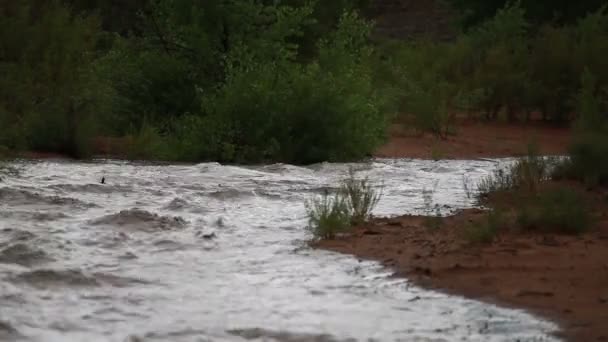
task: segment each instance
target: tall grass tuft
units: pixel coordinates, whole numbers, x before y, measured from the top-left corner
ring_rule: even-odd
[[[526,230],[570,234],[582,234],[590,228],[592,221],[587,205],[583,197],[577,192],[571,189],[563,187],[543,191],[532,201],[526,203],[522,203],[522,207],[518,209],[517,223]]]
[[[374,188],[367,177],[362,179],[357,179],[354,174],[354,172],[351,168],[349,171],[349,177],[343,180],[340,189],[340,193],[346,205],[351,216],[351,224],[356,225],[361,224],[370,219],[374,208],[380,200],[382,194],[375,189]]]
[[[338,191],[332,194],[327,191],[320,197],[316,197],[309,200],[305,203],[308,219],[308,228],[317,239],[331,239],[353,227],[362,224],[371,219],[373,210],[378,203],[382,194],[375,189],[368,178],[360,179],[356,178],[352,169],[350,169],[348,178],[342,180]]]
[[[326,191],[323,196],[312,199],[306,202],[306,209],[308,217],[308,228],[317,239],[333,239],[338,234],[347,230],[351,224],[351,216],[344,198],[338,193],[331,195]]]
[[[492,174],[482,179],[478,184],[477,188],[479,197],[482,198],[493,192],[507,191],[519,189],[535,193],[537,192],[541,183],[551,178],[551,173],[555,162],[551,159],[539,156],[534,145],[528,145],[528,152],[526,156],[518,159],[515,163],[506,167],[495,169]]]
[[[504,227],[506,223],[504,213],[497,209],[495,209],[488,212],[484,217],[482,221],[473,223],[467,228],[465,232],[467,240],[473,243],[489,243],[493,242],[500,229]]]
[[[439,204],[435,203],[433,206],[434,200],[434,196],[437,190],[438,182],[437,180],[434,184],[432,189],[423,188],[422,193],[424,205],[424,212],[425,218],[424,225],[428,228],[432,230],[437,230],[441,228],[442,220]]]

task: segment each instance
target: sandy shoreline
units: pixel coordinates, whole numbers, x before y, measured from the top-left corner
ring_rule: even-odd
[[[481,219],[483,212],[477,209],[469,209],[445,219],[440,228],[433,230],[425,223],[426,217],[412,216],[375,220],[338,239],[315,242],[314,247],[353,255],[359,258],[379,261],[396,272],[396,276],[403,276],[420,286],[504,306],[525,309],[556,322],[563,331],[559,335],[569,341],[608,341],[608,250],[608,221],[599,222],[597,230],[582,236],[567,236],[543,234],[502,233],[492,244],[473,244],[464,238],[463,232],[469,223]]]

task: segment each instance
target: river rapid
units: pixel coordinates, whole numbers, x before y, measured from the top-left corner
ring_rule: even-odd
[[[358,164],[318,164],[306,168],[280,164],[250,167],[225,166],[214,163],[191,165],[155,165],[106,160],[84,163],[60,161],[20,161],[9,163],[0,173],[0,341],[82,342],[109,341],[502,341],[553,341],[554,324],[525,313],[418,288],[403,280],[390,277],[391,272],[376,263],[306,247],[310,235],[306,228],[304,201],[331,188],[353,168],[358,176],[369,176],[377,185],[383,184],[383,196],[374,214],[385,216],[424,212],[423,189],[435,189],[433,200],[443,212],[473,206],[463,187],[463,176],[473,183],[507,160],[433,161],[380,159]],[[107,184],[98,183],[103,176]]]

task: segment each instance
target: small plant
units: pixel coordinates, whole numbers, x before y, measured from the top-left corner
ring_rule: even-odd
[[[331,196],[327,190],[322,197],[317,197],[310,200],[305,204],[307,213],[309,219],[308,228],[316,238],[323,239],[330,239],[335,238],[337,234],[347,231],[350,228],[363,223],[372,217],[372,211],[381,198],[381,194],[372,186],[368,178],[360,179],[355,178],[354,170],[350,169],[348,178],[342,180],[339,190]]]
[[[513,164],[509,166],[495,169],[492,174],[482,179],[478,185],[478,196],[482,198],[493,192],[520,189],[535,193],[539,190],[540,183],[550,178],[553,162],[551,159],[545,158],[538,156],[534,145],[528,145],[528,155],[519,159]]]
[[[523,204],[523,207],[519,209],[517,217],[517,223],[523,228],[529,230],[570,234],[579,234],[588,230],[592,221],[586,203],[579,193],[571,189],[562,187],[543,191],[535,198]]]
[[[374,208],[381,198],[381,193],[377,192],[370,183],[368,178],[360,179],[356,178],[352,169],[349,169],[349,177],[342,181],[342,184],[340,188],[340,194],[344,200],[344,201],[351,216],[351,221],[353,225],[361,224],[370,219]]]
[[[485,177],[478,183],[477,187],[478,197],[484,197],[493,192],[500,191],[510,190],[514,188],[513,177],[512,178],[511,168],[502,168],[498,167],[491,174]]]
[[[440,211],[440,207],[436,202],[433,206],[434,199],[433,201],[434,195],[437,189],[438,182],[435,182],[433,188],[429,190],[425,187],[422,191],[424,204],[424,215],[426,216],[424,224],[428,228],[433,230],[437,230],[441,227],[442,219]]]
[[[470,200],[474,198],[476,196],[475,195],[471,181],[470,177],[464,174],[462,176],[462,180],[463,188],[465,192],[466,197]]]
[[[502,212],[496,209],[494,209],[486,214],[483,220],[479,222],[475,222],[470,225],[465,232],[467,240],[473,243],[491,243],[501,228],[504,226],[505,222],[504,216]]]
[[[351,216],[349,212],[348,207],[343,197],[338,193],[332,196],[327,192],[320,198],[314,198],[306,203],[306,208],[309,219],[308,228],[316,238],[323,239],[333,239],[339,233],[346,231],[351,226]]]
[[[608,151],[608,140],[604,134],[596,133],[585,133],[579,136],[570,148],[570,159],[561,169],[561,176],[564,178],[575,179],[583,182],[589,186],[603,185],[608,184],[608,162],[606,158]]]
[[[527,150],[527,155],[519,160],[513,167],[513,171],[515,179],[515,183],[520,187],[524,188],[534,193],[538,190],[540,183],[548,179],[550,174],[549,170],[551,165],[550,160],[539,156],[537,144],[529,144]]]

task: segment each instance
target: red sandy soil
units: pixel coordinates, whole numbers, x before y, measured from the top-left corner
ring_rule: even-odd
[[[531,143],[536,144],[541,155],[564,155],[571,140],[571,132],[569,128],[553,126],[539,122],[514,124],[498,122],[486,123],[462,120],[455,126],[456,134],[444,140],[440,139],[431,134],[420,134],[404,129],[407,125],[394,124],[391,129],[389,141],[375,153],[375,157],[389,158],[452,159],[467,159],[516,156],[525,154],[527,145]]]
[[[471,223],[483,219],[484,211],[477,209],[466,210],[445,219],[437,229],[429,228],[428,218],[413,216],[374,220],[346,235],[333,240],[326,240],[313,243],[315,247],[353,255],[360,258],[376,260],[395,270],[397,276],[403,276],[421,286],[509,307],[522,308],[552,320],[559,324],[562,331],[559,335],[569,341],[608,341],[608,215],[606,209],[606,193],[592,195],[597,203],[601,202],[604,210],[592,209],[598,218],[592,231],[581,236],[571,236],[523,232],[516,229],[505,229],[490,244],[475,244],[466,238],[466,231]]]

